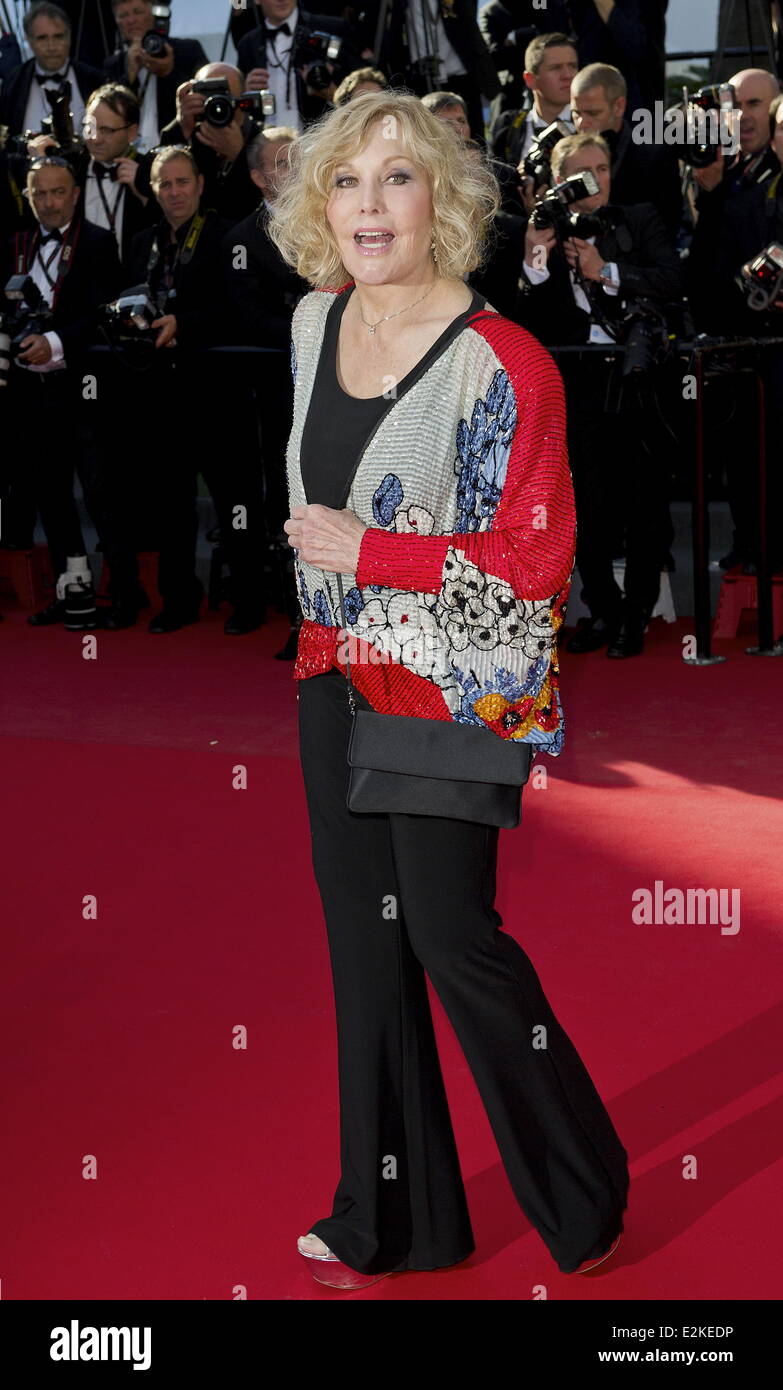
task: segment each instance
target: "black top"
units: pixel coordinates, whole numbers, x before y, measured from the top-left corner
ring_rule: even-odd
[[[469,318],[485,307],[486,299],[474,290],[472,304],[451,322],[414,367],[397,385],[394,396],[356,398],[344,391],[337,377],[337,344],[341,318],[354,287],[336,295],[327,315],[320,355],[302,438],[300,453],[302,478],[308,504],[317,503],[339,510],[344,507],[359,460],[370,438],[387,412],[445,350],[462,329]]]

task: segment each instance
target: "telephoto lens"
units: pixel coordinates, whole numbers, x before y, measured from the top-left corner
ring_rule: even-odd
[[[86,555],[66,557],[66,571],[59,577],[57,585],[57,596],[64,601],[64,627],[68,630],[90,630],[96,628],[98,624],[94,587],[91,573]]]

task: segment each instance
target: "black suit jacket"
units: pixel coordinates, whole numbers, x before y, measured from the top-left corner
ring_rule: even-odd
[[[683,202],[677,153],[671,146],[643,145],[633,140],[631,123],[625,120],[619,132],[609,131],[601,132],[612,152],[611,179],[611,202],[624,207],[645,202],[653,202],[673,238],[677,236],[681,222]]]
[[[292,312],[301,297],[312,288],[282,258],[266,232],[268,213],[263,202],[260,208],[231,228],[222,240],[222,257],[223,279],[228,299],[233,342],[269,347],[289,348]],[[246,268],[236,268],[238,247],[244,247],[246,254]]]
[[[252,117],[245,116],[243,126],[244,147],[238,158],[228,165],[210,148],[197,139],[195,133],[190,143],[196,162],[204,178],[203,206],[212,209],[230,225],[249,214],[258,204],[258,189],[251,179],[246,154],[247,147],[261,127]],[[160,144],[165,145],[187,143],[181,126],[176,119],[161,131]],[[147,192],[148,182],[144,178],[142,191]]]
[[[501,90],[497,69],[480,31],[476,17],[475,0],[454,0],[448,10],[440,9],[446,35],[469,75],[487,100],[494,98]],[[409,61],[409,54],[405,38],[405,18],[406,0],[389,0],[380,52],[377,56],[380,67],[398,81]],[[363,16],[360,34],[360,47],[369,46],[373,49],[380,8],[379,0],[369,0],[363,7]]]
[[[768,146],[758,164],[746,166],[753,172],[740,178],[741,156],[736,156],[726,161],[722,182],[712,191],[699,190],[696,201],[698,217],[686,264],[686,285],[697,330],[709,331],[710,327],[715,331],[716,294],[714,269],[720,241],[722,225],[735,203],[755,196],[756,189],[768,187],[780,170],[780,165],[772,148]]]
[[[339,59],[335,65],[334,79],[337,84],[352,69],[362,64],[351,26],[344,20],[329,15],[312,13],[299,8],[299,22],[307,27],[340,36],[343,40]],[[237,51],[237,65],[246,77],[255,67],[267,67],[267,41],[264,27],[255,27],[241,39]],[[299,74],[292,70],[291,78],[297,95],[297,106],[304,125],[310,123],[330,109],[329,104],[321,98],[308,93],[305,83]],[[269,123],[275,123],[275,116]]]
[[[228,224],[211,211],[207,211],[206,220],[191,259],[177,264],[174,277],[175,295],[162,312],[175,314],[177,321],[177,341],[180,349],[193,351],[228,340],[225,309],[220,292],[221,260],[221,242]],[[148,270],[154,240],[157,236],[161,248],[170,234],[169,223],[162,221],[139,233],[134,239],[130,261],[131,277],[134,283],[148,283],[155,294],[160,287],[162,268],[160,262],[152,270]],[[193,221],[179,229],[178,240],[184,243]]]
[[[595,286],[595,293],[605,318],[610,321],[621,318],[624,301],[646,297],[661,305],[680,300],[682,293],[681,263],[665,225],[652,204],[644,203],[623,209],[624,223],[595,241],[603,260],[616,263],[620,274],[620,290],[617,296],[608,295],[600,285]],[[536,287],[522,280],[515,318],[545,345],[588,343],[591,317],[576,305],[566,262],[556,249],[548,257],[549,279]]]
[[[31,86],[34,78],[35,60],[31,58],[11,75],[0,96],[0,124],[8,125],[11,136],[23,133],[24,117]],[[81,97],[85,103],[91,92],[101,85],[105,79],[102,71],[75,60],[71,65]]]
[[[714,316],[710,316],[708,327],[712,332],[746,334],[753,336],[783,336],[783,310],[777,308],[764,312],[749,308],[744,294],[736,285],[735,278],[743,266],[773,242],[783,243],[783,175],[778,174],[770,181],[753,189],[746,197],[735,199],[726,207],[720,233],[714,266],[715,286],[713,298]]]
[[[61,338],[66,364],[72,369],[84,350],[97,340],[98,308],[116,298],[122,288],[122,274],[114,236],[109,232],[87,221],[80,220],[78,211],[75,218],[78,228],[78,235],[72,223],[73,249],[67,271],[61,278],[53,307],[53,328]],[[9,274],[17,271],[20,257],[23,272],[29,271],[36,253],[38,241],[38,227],[33,231],[25,230],[16,235],[11,241]]]
[[[194,73],[209,61],[200,41],[190,39],[181,39],[170,37],[168,41],[174,51],[174,68],[167,77],[156,77],[158,122],[160,130],[176,117],[176,92],[179,85],[193,77]],[[127,78],[126,57],[127,47],[121,46],[104,63],[105,81],[118,82],[128,85],[138,94],[139,81],[138,77],[129,85]]]

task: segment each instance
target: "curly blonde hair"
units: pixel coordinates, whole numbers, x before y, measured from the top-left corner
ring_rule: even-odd
[[[448,123],[432,115],[412,92],[393,90],[362,93],[343,106],[326,113],[304,131],[290,147],[290,173],[272,207],[267,232],[285,261],[315,288],[337,287],[352,278],[343,263],[326,214],[326,205],[333,191],[332,174],[337,165],[359,153],[370,137],[372,127],[388,118],[394,119],[411,161],[425,171],[430,185],[437,272],[443,277],[461,277],[483,264],[489,245],[491,227],[500,205],[499,184],[482,156],[465,144]]]

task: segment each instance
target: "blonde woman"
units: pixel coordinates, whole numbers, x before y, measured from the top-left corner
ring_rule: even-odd
[[[583,1063],[552,1012],[533,966],[494,908],[498,829],[466,819],[400,814],[357,814],[347,808],[349,712],[345,657],[364,708],[475,725],[557,756],[563,737],[556,648],[574,557],[574,513],[560,376],[547,352],[524,330],[498,315],[463,279],[478,263],[498,201],[497,183],[452,130],[410,93],[362,93],[306,131],[292,148],[292,176],[274,206],[269,233],[288,262],[315,288],[298,304],[293,321],[294,420],[287,455],[291,515],[287,522],[303,616],[296,667],[301,757],[309,811],[312,858],[327,925],[337,1018],[341,1173],[330,1214],[317,1219],[297,1245],[315,1279],[342,1288],[363,1287],[390,1273],[447,1267],[466,1259],[475,1246],[433,1030],[426,976],[442,1003],[473,1072],[517,1200],[563,1272],[593,1266],[616,1248],[628,1186],[627,1156]],[[336,576],[345,591],[344,630]]]

